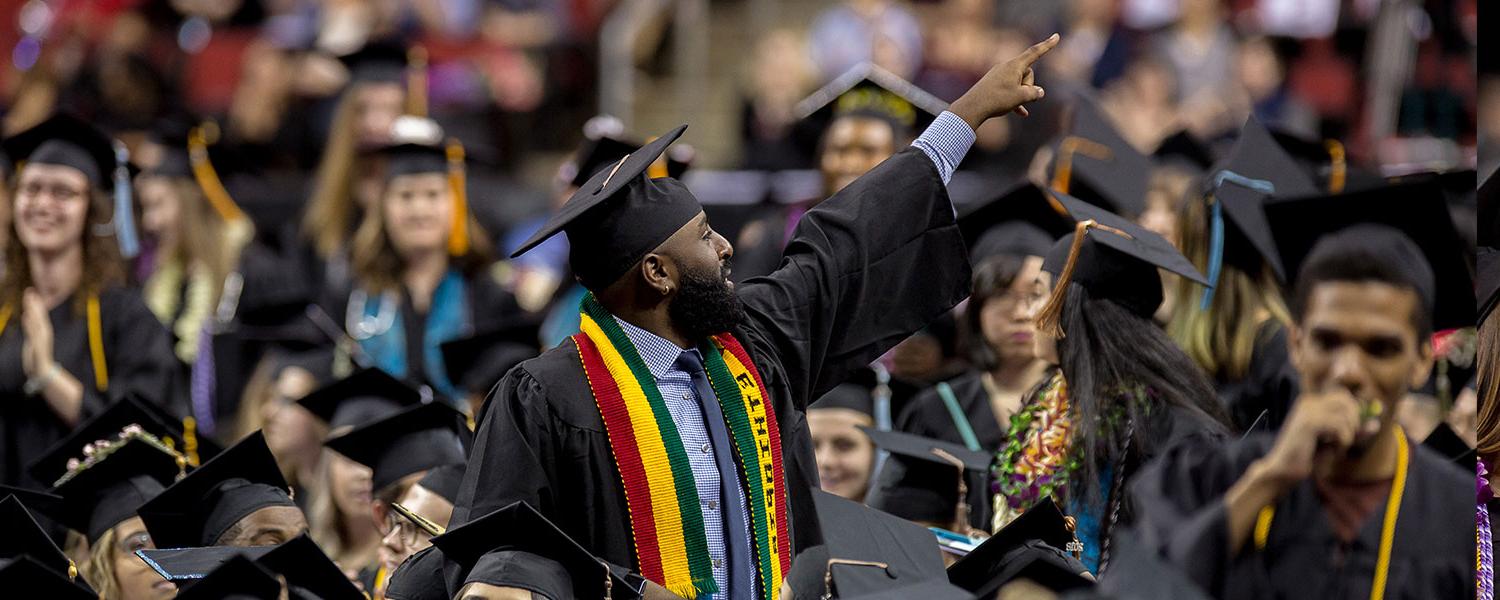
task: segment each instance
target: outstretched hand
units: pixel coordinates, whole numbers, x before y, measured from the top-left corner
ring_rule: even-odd
[[[1029,112],[1024,105],[1042,98],[1045,93],[1043,88],[1035,85],[1034,63],[1059,43],[1060,35],[1054,34],[1048,38],[1030,47],[1014,58],[992,67],[981,80],[950,106],[949,110],[976,130],[984,122],[990,118],[1013,112],[1021,116],[1028,116]]]

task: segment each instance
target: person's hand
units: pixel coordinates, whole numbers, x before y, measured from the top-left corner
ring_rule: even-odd
[[[53,346],[53,331],[48,311],[39,293],[33,288],[29,288],[23,292],[21,318],[21,324],[25,340],[23,344],[22,361],[23,371],[28,378],[41,377],[51,369],[54,363]]]
[[[1045,93],[1043,88],[1035,85],[1034,63],[1060,42],[1059,34],[1054,35],[1030,47],[1014,58],[994,66],[968,91],[951,105],[949,110],[969,124],[975,130],[986,120],[1012,112],[1024,117],[1030,115],[1024,104],[1041,99]]]
[[[1347,390],[1334,390],[1321,393],[1304,393],[1297,400],[1271,451],[1262,460],[1265,474],[1284,489],[1315,475],[1321,475],[1331,464],[1333,460],[1343,455],[1354,442],[1361,426],[1360,404]]]

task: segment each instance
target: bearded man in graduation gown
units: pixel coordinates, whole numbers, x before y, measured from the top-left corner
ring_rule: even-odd
[[[993,69],[914,143],[805,215],[778,271],[734,286],[729,281],[732,247],[709,226],[699,204],[681,183],[669,178],[651,179],[645,173],[685,126],[668,133],[593,177],[517,254],[563,230],[569,235],[571,268],[590,293],[581,305],[582,331],[567,342],[509,371],[482,408],[474,447],[452,520],[456,525],[524,500],[653,598],[774,598],[796,551],[820,543],[811,492],[818,487],[816,466],[803,415],[809,402],[966,297],[970,275],[965,248],[944,186],[982,123],[1043,97],[1030,66],[1059,41],[1056,35]],[[510,571],[490,572],[484,583],[507,594],[535,590],[525,575],[544,568],[544,558],[517,551]],[[449,583],[451,593],[463,585],[462,565],[455,565]]]

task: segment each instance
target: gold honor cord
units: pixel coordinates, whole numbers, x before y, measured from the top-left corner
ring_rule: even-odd
[[[1398,440],[1396,469],[1384,514],[1376,564],[1370,596],[1370,600],[1383,600],[1387,583],[1396,525],[1408,474],[1409,462],[1409,452],[1408,443],[1403,429],[1397,424],[1395,433]],[[1267,505],[1258,513],[1254,531],[1254,542],[1257,551],[1262,551],[1266,546],[1270,528],[1275,512],[1274,505]]]
[[[218,135],[218,129],[213,123],[209,122],[191,130],[188,137],[188,154],[193,175],[208,202],[218,215],[226,222],[234,222],[245,218],[245,214],[232,199],[213,166],[207,150],[208,145],[214,142]]]
[[[88,341],[94,372],[96,390],[102,393],[108,390],[108,373],[102,341],[102,328],[100,322],[100,314],[99,303],[97,294],[90,294],[87,299]],[[0,307],[0,334],[3,334],[10,318],[14,312],[13,306],[8,303]]]
[[[1341,193],[1345,187],[1347,175],[1347,158],[1345,146],[1337,139],[1328,139],[1323,143],[1330,157],[1330,173],[1328,185],[1328,192],[1334,194]]]

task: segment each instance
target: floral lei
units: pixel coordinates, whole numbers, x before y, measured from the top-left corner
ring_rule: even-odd
[[[1044,497],[1062,495],[1069,477],[1081,464],[1080,458],[1069,451],[1072,420],[1069,410],[1067,386],[1060,370],[1055,370],[1034,396],[1035,400],[1011,417],[1010,440],[997,454],[991,465],[991,492],[994,496],[996,530]]]

